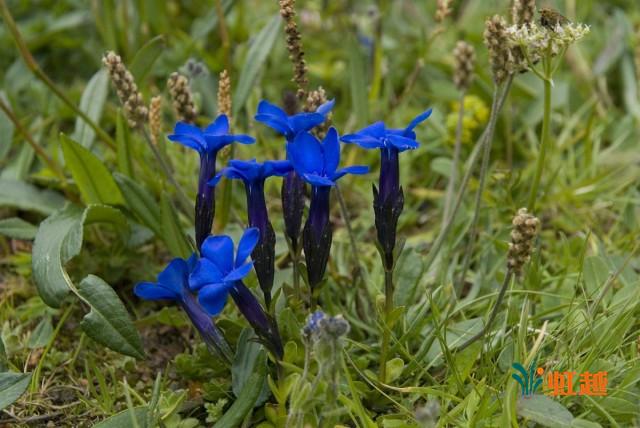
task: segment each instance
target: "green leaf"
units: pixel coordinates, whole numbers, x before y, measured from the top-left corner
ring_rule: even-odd
[[[260,395],[266,381],[266,353],[261,351],[255,365],[256,369],[250,374],[239,393],[234,403],[217,422],[213,428],[230,428],[239,426],[247,415],[253,408]]]
[[[350,86],[352,110],[355,114],[357,125],[362,125],[367,122],[368,116],[368,97],[367,93],[368,77],[368,69],[366,60],[361,47],[357,40],[352,37],[350,43],[349,66]]]
[[[24,392],[30,383],[31,377],[31,373],[0,373],[0,410],[5,408],[17,400]]]
[[[584,283],[588,294],[592,295],[597,292],[600,288],[608,279],[611,269],[604,258],[597,256],[590,256],[585,259],[584,264],[583,273]]]
[[[232,379],[232,389],[234,394],[238,397],[241,392],[243,387],[250,377],[258,368],[256,365],[261,361],[267,361],[261,358],[265,352],[261,344],[256,341],[255,335],[252,329],[244,328],[238,338],[238,342],[231,371]],[[257,406],[262,404],[269,398],[269,388],[266,379],[263,388],[255,404]]]
[[[147,189],[128,177],[115,172],[114,177],[124,197],[127,206],[141,223],[153,231],[156,235],[161,236],[161,217],[158,208],[158,204]]]
[[[89,274],[78,286],[78,293],[86,303],[91,306],[91,311],[81,320],[81,327],[86,334],[96,341],[120,353],[138,358],[143,358],[144,354],[140,337],[123,304],[113,289],[99,277]]]
[[[60,209],[64,206],[65,200],[61,195],[51,190],[42,190],[35,186],[23,181],[6,179],[0,179],[0,206],[10,207],[15,208],[20,210],[37,212],[43,214],[48,215]]]
[[[120,109],[117,114],[116,125],[116,149],[117,167],[118,171],[127,176],[133,177],[132,154],[131,136],[128,125],[123,113]]]
[[[386,374],[385,383],[390,385],[394,381],[400,377],[404,369],[404,361],[400,358],[394,358],[386,362]]]
[[[543,426],[550,427],[570,427],[574,416],[559,402],[543,395],[534,395],[530,397],[519,397],[517,404],[517,412],[519,416],[529,419]]]
[[[3,161],[8,154],[12,146],[13,138],[15,127],[13,123],[9,118],[4,112],[0,110],[0,161]],[[4,92],[5,91],[0,91],[0,99],[5,103],[3,104],[9,105],[9,103]]]
[[[132,417],[135,417],[139,427],[143,428],[146,427],[145,422],[147,418],[148,410],[146,406],[139,406],[132,409],[127,409],[120,412],[94,425],[93,428],[121,428],[134,426],[132,424]]]
[[[83,201],[88,204],[124,205],[124,202],[120,192],[108,169],[94,154],[73,140],[61,133],[61,142],[65,160],[80,191]]]
[[[280,33],[280,27],[281,19],[280,15],[275,15],[261,30],[252,42],[251,46],[246,54],[244,65],[241,71],[236,90],[233,97],[233,116],[236,116],[245,103],[248,98],[250,93],[267,58],[272,49],[273,45]]]
[[[0,178],[5,179],[22,180],[27,178],[31,169],[35,155],[33,148],[29,144],[25,144],[20,147],[18,155],[5,167],[0,175]]]
[[[211,31],[215,29],[218,23],[218,15],[215,7],[211,7],[206,14],[194,19],[191,27],[190,34],[192,39],[204,39]],[[225,16],[229,11],[236,0],[223,0],[222,6]]]
[[[186,258],[192,253],[191,248],[182,229],[180,227],[176,211],[166,193],[163,193],[161,200],[161,235],[172,255],[179,257]]]
[[[108,91],[109,76],[105,69],[99,69],[89,81],[81,97],[79,108],[84,113],[96,123],[100,122],[106,100]],[[75,129],[73,135],[73,139],[77,141],[85,148],[90,148],[93,144],[95,136],[95,132],[82,118],[76,118]]]
[[[164,37],[160,35],[150,40],[138,50],[131,63],[129,69],[133,76],[136,82],[141,82],[151,70],[153,65],[163,52],[165,47]]]
[[[28,240],[34,239],[37,231],[37,227],[17,217],[8,218],[0,220],[0,235],[3,235],[13,239]]]
[[[51,338],[53,334],[53,328],[50,317],[47,316],[40,321],[36,327],[32,332],[27,343],[28,348],[33,349],[40,348],[46,346]]]
[[[35,237],[32,254],[32,263],[33,277],[40,296],[46,304],[52,307],[59,308],[63,300],[73,286],[72,282],[64,268],[64,264],[80,253],[83,237],[83,224],[88,224],[102,222],[110,223],[121,230],[127,227],[127,221],[123,214],[115,208],[101,205],[91,205],[85,209],[73,205],[69,205],[63,209],[56,212],[42,222]]]
[[[0,334],[0,372],[6,371],[8,368],[8,359],[6,353],[5,346],[2,338]]]

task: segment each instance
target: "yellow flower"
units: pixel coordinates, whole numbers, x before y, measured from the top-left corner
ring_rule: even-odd
[[[464,97],[464,115],[462,125],[462,136],[461,140],[463,144],[468,144],[472,143],[477,130],[487,122],[489,115],[489,109],[482,99],[474,95],[469,95]],[[446,118],[446,124],[449,136],[448,141],[452,145],[455,141],[456,127],[457,127],[460,104],[458,101],[451,104],[451,111]]]

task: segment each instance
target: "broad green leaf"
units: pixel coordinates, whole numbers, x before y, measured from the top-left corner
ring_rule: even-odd
[[[261,358],[265,352],[262,346],[256,340],[255,335],[252,329],[244,328],[241,333],[238,342],[231,371],[232,379],[232,390],[235,395],[239,396],[243,387],[253,372],[259,368],[255,365],[262,361],[266,361]],[[257,399],[256,406],[263,404],[269,398],[269,389],[266,379],[260,395]]]
[[[76,205],[68,205],[67,207],[53,214],[41,223],[35,238],[32,255],[32,261],[33,277],[40,296],[47,305],[58,308],[70,289],[71,285],[71,280],[64,269],[65,264],[79,253],[82,243],[82,221],[84,210]]]
[[[27,222],[20,218],[14,217],[0,220],[0,234],[14,239],[27,240],[33,240],[37,231],[37,227]]]
[[[58,308],[73,285],[63,266],[80,252],[83,238],[83,225],[94,223],[110,223],[123,230],[127,227],[126,219],[122,213],[115,208],[101,205],[91,205],[85,209],[72,205],[68,205],[63,209],[56,212],[42,222],[35,237],[32,255],[32,263],[33,277],[40,296],[47,305]]]
[[[241,71],[236,90],[233,96],[233,116],[237,116],[238,111],[243,107],[255,83],[257,82],[258,76],[272,48],[275,41],[280,35],[280,26],[281,20],[280,15],[275,15],[261,30],[252,42],[251,46],[246,54],[244,65]]]
[[[24,392],[30,383],[31,377],[31,373],[12,373],[7,372],[3,373],[0,373],[0,410],[5,408],[17,400]]]
[[[109,77],[106,70],[100,68],[89,81],[81,97],[79,108],[84,113],[96,123],[99,122],[102,115],[108,92]],[[95,132],[82,118],[76,118],[75,129],[72,138],[85,148],[90,148],[93,144],[95,136]]]
[[[161,236],[161,220],[160,211],[158,208],[158,204],[152,196],[149,191],[133,180],[122,174],[115,173],[114,177],[124,197],[127,206],[141,223],[153,231],[157,235]]]
[[[68,167],[80,191],[83,201],[88,204],[124,205],[124,202],[120,192],[108,169],[94,154],[73,140],[61,133],[61,142],[65,160]]]
[[[127,176],[133,177],[133,173],[131,137],[128,125],[123,113],[120,109],[117,114],[116,125],[116,149],[117,167],[118,171]]]
[[[165,47],[164,37],[159,35],[150,40],[138,50],[131,63],[129,69],[136,81],[140,82],[144,79],[151,69],[156,60],[160,57]]]
[[[23,181],[0,178],[0,206],[15,208],[25,211],[32,211],[48,215],[64,206],[64,199],[60,194],[50,190],[42,190],[33,185]]]
[[[386,362],[386,375],[385,384],[391,384],[400,377],[404,369],[404,361],[400,358],[394,358]]]
[[[0,161],[3,161],[11,149],[13,138],[15,126],[2,110],[0,110]],[[9,104],[4,91],[0,91],[0,98],[7,107]]]
[[[116,414],[94,425],[93,428],[118,428],[133,427],[132,418],[135,417],[139,427],[142,428],[146,428],[145,422],[147,418],[148,410],[146,406],[139,406],[132,409],[127,409]]]
[[[177,214],[174,207],[168,197],[166,193],[162,194],[160,211],[161,213],[161,235],[172,255],[179,257],[186,258],[192,253],[191,248],[183,231],[180,226]]]
[[[91,308],[90,312],[81,320],[81,327],[86,334],[96,341],[120,353],[138,358],[143,358],[144,354],[140,337],[123,304],[111,286],[95,275],[90,275],[81,281],[78,287],[78,293]]]
[[[530,397],[519,397],[517,404],[517,411],[518,415],[524,418],[529,419],[543,426],[550,427],[570,427],[574,416],[559,402],[543,395],[534,395]]]
[[[266,380],[266,354],[261,352],[256,362],[254,371],[250,374],[239,393],[233,404],[217,422],[213,428],[231,428],[239,426],[242,422],[247,414],[252,410],[262,391]]]
[[[46,346],[51,338],[53,333],[53,328],[50,317],[47,316],[40,321],[36,327],[32,332],[29,338],[27,345],[30,349],[40,348]]]
[[[611,269],[604,258],[597,256],[589,256],[584,260],[583,275],[585,287],[589,295],[593,296],[608,279]]]

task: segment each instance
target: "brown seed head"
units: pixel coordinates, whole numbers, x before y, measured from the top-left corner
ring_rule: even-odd
[[[192,95],[187,77],[175,72],[170,75],[167,84],[172,101],[172,104],[177,117],[184,122],[191,123],[195,122],[197,116],[197,112],[194,104]]]
[[[504,17],[495,15],[485,22],[484,40],[489,52],[489,57],[492,69],[494,80],[498,84],[503,82],[509,75],[510,50],[508,46],[508,40],[506,36],[506,30],[507,26]]]
[[[458,41],[454,50],[455,69],[454,76],[454,82],[457,88],[461,91],[466,91],[469,87],[473,79],[473,72],[475,61],[475,52],[473,47],[469,44],[463,41]]]
[[[230,120],[231,118],[232,105],[231,94],[231,83],[229,75],[226,69],[220,73],[219,79],[219,83],[217,96],[218,104],[218,113],[227,115]]]
[[[529,261],[533,250],[534,243],[539,231],[540,223],[538,218],[528,213],[527,208],[521,208],[513,219],[512,223],[513,227],[511,234],[511,242],[509,246],[508,259],[508,268],[517,276],[521,275],[523,266]]]
[[[536,8],[536,0],[514,0],[512,7],[512,20],[513,24],[521,26],[522,25],[530,25],[534,22],[535,18]]]
[[[308,83],[307,74],[307,70],[301,38],[295,19],[296,14],[295,7],[295,0],[279,0],[280,9],[280,13],[285,22],[286,45],[289,52],[289,57],[293,65],[293,69],[294,75],[292,81],[295,82],[298,88],[297,92],[297,96],[300,101],[304,101],[306,94]]]
[[[327,99],[325,90],[321,87],[317,87],[319,88],[308,93],[305,106],[305,111],[310,112],[315,112],[320,106],[328,101]],[[320,139],[324,138],[331,124],[331,113],[329,113],[324,123],[318,126],[314,130],[314,134]]]
[[[119,98],[124,107],[125,114],[131,127],[136,127],[141,126],[146,122],[148,114],[148,110],[144,103],[142,95],[139,91],[132,75],[122,61],[121,57],[112,51],[108,51],[101,60],[107,69],[116,91]]]
[[[149,124],[150,134],[151,140],[154,145],[157,145],[158,139],[161,134],[161,114],[162,98],[159,96],[154,96],[151,100],[149,108]]]
[[[447,17],[451,15],[452,11],[451,6],[452,0],[437,0],[437,7],[435,17],[436,23],[442,23]]]

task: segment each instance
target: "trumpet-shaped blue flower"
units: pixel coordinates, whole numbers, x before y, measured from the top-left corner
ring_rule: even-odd
[[[273,286],[275,255],[275,233],[269,220],[264,192],[264,183],[267,178],[273,176],[284,176],[292,170],[292,164],[288,161],[266,161],[260,164],[254,160],[249,161],[233,160],[209,183],[215,186],[222,176],[233,179],[241,179],[244,183],[247,202],[248,225],[254,227],[260,231],[260,238],[251,255],[259,282],[265,298],[265,302],[269,307],[271,300],[271,290]]]
[[[188,316],[208,347],[213,353],[222,357],[231,362],[233,354],[224,337],[211,318],[196,301],[189,289],[188,282],[189,274],[194,268],[196,264],[196,258],[195,254],[187,260],[177,258],[172,260],[158,276],[156,283],[148,282],[141,282],[135,286],[134,292],[137,296],[146,300],[170,300],[179,304]]]
[[[326,119],[326,117],[335,104],[334,100],[329,101],[319,106],[316,112],[303,112],[292,115],[288,115],[283,109],[263,99],[259,104],[255,120],[261,122],[270,127],[280,134],[284,135],[288,142],[292,142],[299,133],[309,131],[313,128],[323,123]]]
[[[251,136],[229,133],[230,128],[227,116],[223,114],[203,130],[193,125],[181,122],[175,124],[174,133],[168,137],[172,141],[176,142],[197,151],[200,156],[200,169],[198,187],[195,208],[195,219],[196,241],[199,249],[204,240],[210,233],[215,213],[215,200],[214,189],[207,184],[215,176],[216,168],[216,157],[219,150],[235,141],[244,144],[250,144],[255,141]]]
[[[303,244],[309,282],[313,288],[322,281],[328,260],[332,239],[332,229],[329,221],[330,207],[330,191],[338,179],[349,173],[354,174],[364,174],[368,172],[368,166],[354,166],[338,169],[340,158],[340,147],[338,134],[335,128],[330,128],[326,136],[322,142],[308,132],[298,134],[293,143],[287,145],[288,155],[297,174],[312,185],[312,194],[309,215],[303,230]]]
[[[399,181],[399,153],[407,150],[411,150],[418,147],[414,130],[416,126],[428,118],[433,111],[429,109],[414,118],[405,129],[388,129],[383,122],[377,122],[364,128],[356,133],[343,136],[341,140],[346,143],[354,143],[366,149],[380,149],[381,157],[381,163],[379,181],[379,188],[373,187],[375,219],[378,239],[384,254],[385,269],[391,270],[394,262],[394,252],[398,219],[403,209],[404,201],[403,191]]]
[[[282,346],[279,334],[275,326],[251,291],[243,284],[242,279],[248,275],[254,263],[246,261],[258,242],[260,236],[258,228],[248,228],[244,233],[239,242],[237,252],[235,252],[233,240],[228,236],[224,235],[208,237],[204,242],[201,249],[202,258],[197,263],[189,278],[189,285],[192,290],[198,290],[198,302],[212,315],[218,315],[225,305],[229,295],[233,298],[238,308],[253,328],[260,339],[279,359],[282,355]]]

